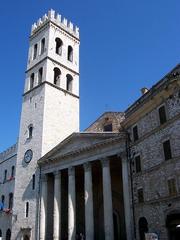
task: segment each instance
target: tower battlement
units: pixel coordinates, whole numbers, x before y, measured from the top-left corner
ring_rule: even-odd
[[[17,154],[17,144],[14,144],[14,145],[4,151],[0,153],[0,162],[6,160],[6,159],[11,157],[16,154]]]
[[[48,22],[50,21],[61,27],[61,28],[75,36],[77,38],[79,38],[79,28],[77,26],[73,25],[73,23],[69,21],[65,18],[60,15],[61,14],[55,13],[55,11],[51,9],[52,10],[48,11],[48,14],[46,14],[41,18],[37,19],[39,20],[33,24],[31,30],[31,36],[35,33],[43,26]]]

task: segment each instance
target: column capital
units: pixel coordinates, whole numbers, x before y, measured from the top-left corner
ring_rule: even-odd
[[[53,172],[54,177],[56,178],[60,178],[61,176],[61,171],[57,170]]]
[[[68,166],[68,174],[69,176],[72,175],[74,176],[75,174],[75,167],[74,166],[70,166],[69,168]]]
[[[101,158],[100,160],[103,167],[108,167],[109,165],[109,158],[108,157],[106,158]]]
[[[84,170],[86,171],[90,171],[91,169],[91,163],[89,162],[87,162],[83,164]]]
[[[120,156],[122,160],[122,161],[126,161],[127,159],[127,155],[126,151],[125,151],[121,153]]]
[[[43,182],[47,182],[48,178],[48,175],[46,174],[42,174],[41,177],[41,181]]]

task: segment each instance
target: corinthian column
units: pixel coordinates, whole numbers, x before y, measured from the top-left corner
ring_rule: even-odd
[[[75,194],[75,171],[74,167],[70,167],[68,170],[68,240],[73,240],[75,239],[76,231],[75,214],[75,199],[76,195]]]
[[[46,217],[47,201],[47,175],[43,175],[41,178],[41,201],[40,218],[40,240],[45,240],[46,226]]]
[[[91,164],[89,163],[85,163],[84,166],[84,171],[85,169],[84,176],[84,180],[85,198],[85,224],[86,240],[90,240],[94,239],[94,223],[93,206],[93,200],[92,183],[92,173]]]
[[[105,240],[112,240],[114,239],[114,235],[113,218],[113,212],[112,199],[111,180],[110,171],[109,162],[108,158],[106,158],[101,160],[102,166],[103,184],[103,189],[104,213],[104,226],[105,236]]]
[[[54,173],[54,205],[53,222],[53,239],[55,240],[59,240],[60,234],[60,227],[61,211],[61,173],[58,171]]]

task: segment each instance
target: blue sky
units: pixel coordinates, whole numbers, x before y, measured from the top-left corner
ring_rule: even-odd
[[[34,22],[51,8],[55,10],[80,27],[81,44],[80,49],[80,105],[81,113],[80,117],[81,131],[85,128],[105,111],[123,111],[140,96],[140,88],[152,86],[155,82],[159,80],[179,62],[180,54],[180,1],[172,0],[113,0],[109,1],[105,0],[78,0],[74,1],[60,0],[49,0],[11,1],[7,0],[0,3],[0,20],[1,24],[0,45],[0,72],[1,70],[0,107],[1,111],[0,118],[0,151],[4,150],[12,144],[16,142],[18,136],[21,107],[22,94],[23,90],[28,48],[28,38],[32,23]]]

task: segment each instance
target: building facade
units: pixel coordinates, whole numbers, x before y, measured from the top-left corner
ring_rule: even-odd
[[[178,225],[180,224],[180,77],[180,66],[178,65],[160,81],[149,90],[131,106],[125,112],[125,120],[123,123],[124,128],[129,132],[130,140],[129,146],[131,154],[129,159],[132,179],[131,179],[133,195],[134,214],[134,218],[136,229],[137,239],[143,239],[144,232],[153,232],[157,234],[160,239],[180,239],[180,230]]]
[[[124,112],[107,112],[102,115],[83,132],[79,132],[79,29],[58,14],[51,10],[34,24],[31,32],[20,125],[19,138],[17,144],[0,154],[0,239],[42,240],[77,239],[118,240],[140,240],[149,239],[150,233],[162,240],[180,240],[180,133],[180,65],[176,67],[161,80],[150,89],[142,89],[143,95]]]

